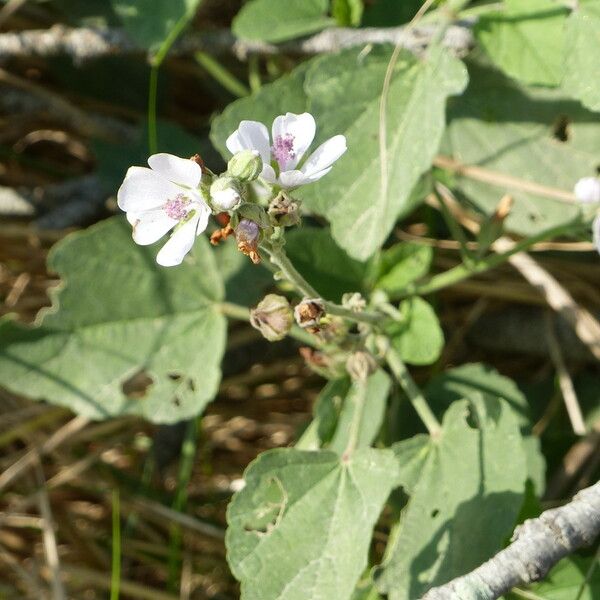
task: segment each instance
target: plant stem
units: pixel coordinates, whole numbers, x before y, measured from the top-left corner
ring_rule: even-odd
[[[119,595],[121,572],[121,542],[119,489],[115,487],[112,494],[112,560],[111,575],[110,600],[119,600]]]
[[[205,52],[198,51],[194,55],[196,62],[201,66],[223,87],[232,94],[239,98],[244,97],[250,94],[250,90],[228,70],[212,56]]]
[[[219,304],[219,309],[224,316],[234,319],[248,322],[250,318],[250,311],[247,307],[227,302],[223,302]],[[302,343],[314,347],[320,347],[319,340],[294,324],[288,335]]]
[[[361,422],[363,418],[366,400],[367,384],[366,380],[362,381],[354,380],[352,384],[355,389],[352,395],[352,400],[354,404],[354,412],[350,426],[348,442],[343,454],[343,458],[347,460],[350,456],[356,448],[358,441]]]
[[[195,419],[191,419],[188,423],[184,439],[181,448],[180,462],[178,476],[176,492],[172,508],[175,512],[183,512],[185,506],[187,501],[187,489],[192,473],[197,444],[197,425]],[[169,556],[168,554],[168,587],[170,591],[176,591],[178,587],[182,535],[181,526],[177,523],[172,523],[170,527]]]
[[[484,272],[502,264],[512,256],[528,248],[541,241],[559,236],[573,231],[575,225],[580,223],[579,218],[576,222],[572,222],[549,229],[521,241],[505,253],[490,255],[481,260],[469,265],[461,264],[449,270],[434,276],[422,283],[409,285],[399,296],[401,298],[418,295],[426,295],[458,283],[476,274]]]
[[[429,406],[421,391],[412,378],[406,366],[398,353],[391,345],[386,353],[386,360],[390,368],[396,379],[408,397],[414,408],[432,437],[438,437],[441,431],[441,427],[439,422]]]
[[[261,247],[269,255],[271,260],[280,270],[285,278],[304,296],[308,298],[319,298],[322,302],[326,312],[331,315],[342,317],[357,322],[361,322],[373,325],[381,324],[385,316],[375,313],[364,311],[358,313],[332,302],[327,301],[321,298],[319,294],[304,278],[295,268],[282,248],[277,248],[270,245]]]

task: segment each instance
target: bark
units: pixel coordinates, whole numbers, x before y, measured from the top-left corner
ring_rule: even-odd
[[[578,493],[571,502],[561,507],[545,511],[539,518],[528,520],[516,529],[512,543],[491,559],[473,571],[448,583],[430,590],[420,600],[495,600],[514,587],[530,584],[543,578],[558,561],[583,546],[592,544],[600,532],[600,481],[594,485]]]
[[[399,44],[417,54],[425,49],[438,28],[435,24],[418,26],[408,30],[405,26],[385,28],[330,28],[309,37],[276,45],[263,42],[239,40],[228,30],[220,30],[188,33],[175,44],[171,53],[175,55],[191,54],[197,50],[215,54],[233,54],[243,59],[250,54],[272,55],[276,54],[311,55],[338,51],[349,47],[384,43]],[[0,60],[15,57],[31,56],[46,57],[60,55],[68,55],[76,62],[117,54],[144,53],[144,49],[139,46],[122,29],[69,28],[59,24],[48,29],[0,33]],[[467,52],[474,45],[471,30],[472,22],[458,22],[447,29],[443,43],[450,49],[459,55]]]

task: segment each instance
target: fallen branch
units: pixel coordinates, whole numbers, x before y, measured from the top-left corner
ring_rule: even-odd
[[[422,600],[495,600],[516,586],[528,585],[543,578],[558,561],[581,547],[592,543],[600,532],[600,482],[578,493],[571,502],[561,507],[545,511],[539,518],[528,520],[516,530],[511,544],[491,559],[473,571],[448,583],[430,590],[423,596]]]
[[[231,53],[242,59],[251,54],[273,55],[277,54],[308,55],[335,52],[345,48],[370,44],[398,44],[416,53],[423,52],[438,29],[437,24],[425,24],[408,30],[405,26],[385,28],[329,28],[309,37],[276,45],[262,42],[237,39],[228,29],[187,33],[172,49],[173,55],[185,55],[200,51],[218,55]],[[15,57],[32,56],[47,57],[68,54],[74,61],[79,62],[108,55],[142,53],[146,50],[134,42],[123,29],[68,28],[59,24],[44,30],[27,30],[19,32],[0,33],[0,60]],[[465,54],[474,44],[469,22],[461,22],[448,27],[443,41],[444,45],[458,54]]]

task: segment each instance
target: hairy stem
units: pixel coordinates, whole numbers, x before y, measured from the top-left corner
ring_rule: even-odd
[[[539,242],[573,232],[580,227],[581,221],[577,220],[546,230],[519,242],[506,252],[499,254],[492,254],[483,259],[469,265],[461,264],[449,270],[434,276],[423,282],[407,286],[400,297],[430,294],[460,282],[474,275],[484,272],[502,264],[515,254],[525,250]]]
[[[277,248],[271,245],[267,246],[266,245],[261,248],[270,256],[271,262],[277,266],[285,279],[289,281],[302,295],[308,298],[319,298],[323,303],[325,310],[328,314],[345,318],[357,322],[361,322],[373,325],[381,324],[385,317],[379,314],[365,311],[358,313],[332,302],[327,301],[322,299],[319,294],[304,278],[295,268],[289,259],[283,248]]]
[[[386,352],[386,360],[390,368],[396,379],[408,397],[415,410],[432,437],[438,437],[441,431],[441,425],[432,411],[421,391],[414,381],[399,354],[391,345]]]

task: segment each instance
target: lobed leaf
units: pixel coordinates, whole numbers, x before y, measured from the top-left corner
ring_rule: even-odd
[[[243,600],[310,600],[349,599],[367,563],[367,556],[373,527],[394,483],[395,461],[391,450],[362,449],[355,452],[350,459],[343,461],[337,454],[328,451],[308,452],[295,449],[276,449],[264,453],[253,462],[245,473],[246,487],[234,496],[227,513],[229,527],[226,538],[229,563],[233,573],[241,582]]]
[[[64,280],[54,299],[53,307],[42,315],[35,327],[26,327],[10,319],[0,320],[0,384],[15,392],[71,408],[74,412],[96,419],[136,413],[154,422],[175,422],[198,414],[216,393],[220,379],[220,361],[225,348],[226,322],[217,305],[223,298],[223,284],[206,239],[199,236],[190,257],[180,267],[160,268],[155,263],[156,247],[142,247],[132,243],[130,226],[121,218],[113,218],[66,238],[52,250],[48,265]]]
[[[392,600],[411,600],[421,597],[426,590],[470,571],[497,552],[512,530],[522,502],[526,476],[526,467],[517,420],[513,412],[504,401],[473,394],[470,403],[464,400],[454,402],[444,416],[442,432],[439,439],[430,441],[427,453],[422,441],[415,442],[420,462],[418,472],[415,468],[407,479],[411,497],[388,547],[385,561],[378,576],[378,588]],[[394,447],[398,460],[403,461],[403,450],[408,452],[407,461],[415,462],[415,446],[402,442]]]

